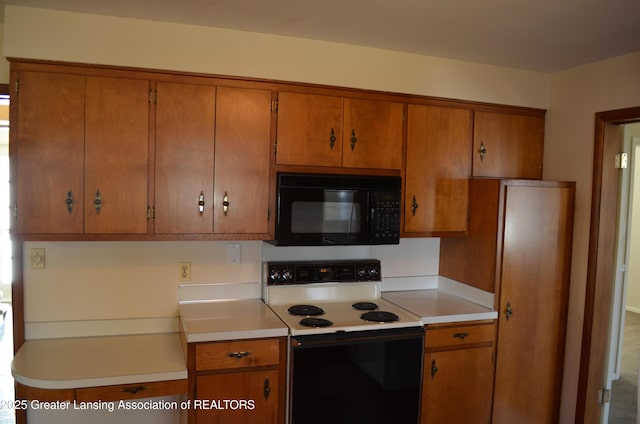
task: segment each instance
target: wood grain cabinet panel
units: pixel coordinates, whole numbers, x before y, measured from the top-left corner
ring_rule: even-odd
[[[464,235],[467,228],[468,194],[468,180],[471,170],[471,139],[472,131],[471,114],[470,110],[410,104],[408,108],[407,141],[404,200],[404,236]]]
[[[404,105],[400,103],[385,101],[344,98],[343,159],[343,167],[383,169],[400,169],[402,164],[403,118]]]
[[[340,167],[342,163],[342,127],[343,101],[342,97],[288,92],[279,92],[278,96],[277,165],[294,165]]]
[[[174,380],[121,385],[81,388],[76,389],[75,399],[79,402],[112,401],[148,398],[176,395],[183,395],[187,393],[188,381],[186,380]]]
[[[149,81],[141,80],[32,72],[22,72],[17,75],[21,87],[18,92],[17,205],[18,210],[17,227],[19,233],[107,234],[111,233],[144,234],[147,230]]]
[[[214,407],[194,407],[189,412],[189,422],[195,424],[207,423],[234,424],[254,423],[259,424],[284,424],[285,414],[286,354],[286,338],[248,339],[213,342],[189,343],[187,349],[191,402],[207,401],[222,402]]]
[[[425,353],[424,365],[421,424],[443,423],[489,424],[491,420],[491,391],[493,380],[493,346],[478,347]]]
[[[85,80],[84,76],[39,72],[21,72],[18,76],[20,87],[17,97],[10,100],[17,105],[18,114],[16,122],[12,120],[12,135],[17,135],[12,147],[12,153],[17,152],[16,204],[17,210],[15,225],[18,233],[82,233],[84,214],[84,133],[85,111]]]
[[[216,342],[196,344],[196,357],[195,368],[197,371],[206,370],[222,370],[234,368],[240,368],[256,366],[273,365],[278,364],[280,355],[279,346],[279,341],[276,339],[259,339],[255,340],[244,340],[228,342]]]
[[[216,87],[212,86],[181,83],[157,82],[155,164],[155,233],[164,234],[186,233],[209,234],[213,232],[214,152]]]
[[[278,132],[277,165],[287,165],[379,169],[400,169],[402,165],[403,129],[404,104],[397,102],[362,99],[304,93],[278,92]]]
[[[85,233],[109,233],[142,234],[147,233],[149,129],[149,95],[150,83],[146,80],[100,77],[87,77],[86,86],[85,149]]]
[[[575,187],[575,183],[526,180],[472,179],[470,183],[470,225],[468,239],[442,239],[440,254],[440,274],[496,294],[495,308],[499,311],[496,351],[495,386],[492,422],[496,424],[519,422],[528,423],[557,422],[559,414],[559,402],[562,383],[572,241]],[[523,366],[523,358],[532,359]]]
[[[462,325],[458,324],[451,326],[439,326],[434,328],[430,326],[427,327],[427,336],[425,339],[425,348],[429,349],[446,347],[447,348],[472,344],[483,343],[493,344],[495,340],[495,323],[489,324],[476,324]]]
[[[214,234],[255,234],[257,238],[271,239],[275,228],[269,215],[272,180],[272,113],[271,108],[272,92],[268,90],[247,88],[219,87],[216,94],[215,165],[214,188]]]
[[[538,179],[542,178],[543,164],[544,130],[545,124],[544,115],[536,116],[477,111],[474,115],[473,162],[473,176],[513,178]]]
[[[465,323],[435,324],[426,326],[421,419],[422,424],[441,423],[454,423],[487,424],[491,422],[492,394],[495,360],[494,354],[496,331],[495,322],[478,321]]]
[[[251,371],[229,374],[201,375],[196,378],[198,391],[197,399],[211,400],[222,403],[215,408],[201,408],[196,411],[196,423],[219,424],[277,424],[279,415],[279,370],[265,370],[263,371]]]

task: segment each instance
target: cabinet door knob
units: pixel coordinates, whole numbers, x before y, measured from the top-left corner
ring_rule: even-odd
[[[358,141],[356,136],[355,129],[352,129],[351,138],[351,148],[353,152],[356,146],[357,141]]]
[[[67,194],[65,202],[67,211],[70,213],[72,213],[73,207],[73,194],[71,190],[69,190]]]
[[[510,318],[513,314],[513,310],[510,304],[510,302],[508,302],[506,307],[505,314],[506,319],[509,320]]]
[[[198,207],[198,208],[200,215],[202,215],[204,211],[205,203],[203,191],[202,190],[199,196]]]
[[[229,201],[229,197],[227,192],[225,191],[223,198],[223,212],[225,216],[228,214],[230,202]]]
[[[431,375],[432,379],[433,379],[438,371],[438,369],[436,365],[436,360],[434,359],[431,364]]]
[[[416,212],[417,208],[418,210],[419,205],[416,200],[415,194],[414,196],[413,194],[411,209],[412,212],[412,216],[415,216]]]
[[[482,162],[487,152],[487,150],[483,142],[482,140],[480,146],[479,150],[480,158],[481,162]]]
[[[99,214],[101,209],[101,194],[99,190],[99,188],[96,192],[94,200],[94,204],[96,212],[96,214]]]
[[[269,397],[271,390],[270,386],[270,382],[268,378],[265,378],[263,391],[265,400],[267,400]]]
[[[332,151],[333,149],[335,144],[336,138],[334,128],[331,128],[330,135],[330,147]]]

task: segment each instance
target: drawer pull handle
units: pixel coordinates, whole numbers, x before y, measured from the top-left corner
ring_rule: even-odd
[[[121,388],[121,392],[132,394],[135,394],[143,391],[147,389],[146,388],[145,386],[133,386],[131,387],[126,387],[122,389]]]
[[[469,336],[470,335],[466,332],[462,332],[464,333],[455,333],[453,334],[453,338],[458,338],[462,340]]]
[[[436,360],[434,359],[431,364],[431,377],[433,380],[435,376],[438,371],[438,369],[436,365]]]
[[[250,355],[251,353],[252,352],[244,351],[241,351],[237,352],[231,352],[227,355],[232,358],[241,359]]]

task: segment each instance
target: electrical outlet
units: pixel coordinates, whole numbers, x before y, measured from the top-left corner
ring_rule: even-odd
[[[237,243],[232,243],[234,244],[227,244],[227,263],[230,264],[240,264],[241,262],[241,245]]]
[[[184,282],[191,281],[191,263],[189,262],[179,262],[179,272],[178,281],[182,281]]]
[[[46,252],[44,248],[31,248],[30,255],[30,261],[31,269],[45,269],[45,264]]]

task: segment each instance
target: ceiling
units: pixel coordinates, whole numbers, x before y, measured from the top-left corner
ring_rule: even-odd
[[[224,28],[328,41],[456,59],[542,72],[552,72],[640,50],[640,0],[321,0],[107,0],[0,0],[0,6],[6,4]]]

